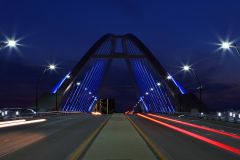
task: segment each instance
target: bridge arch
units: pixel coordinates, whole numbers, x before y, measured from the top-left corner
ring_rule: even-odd
[[[132,34],[118,35],[110,34],[106,34],[96,41],[93,45],[80,60],[76,65],[52,90],[52,94],[60,95],[59,98],[59,109],[66,111],[75,111],[90,112],[97,102],[98,92],[101,87],[101,82],[106,72],[107,68],[109,68],[113,59],[124,59],[129,69],[135,78],[135,84],[137,87],[139,102],[144,112],[153,112],[170,113],[178,111],[181,106],[179,99],[179,96],[186,94],[184,90],[172,76],[170,79],[166,78],[170,75],[156,58],[152,52],[146,47],[142,41]]]

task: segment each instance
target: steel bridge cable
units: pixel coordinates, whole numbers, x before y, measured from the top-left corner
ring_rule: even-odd
[[[94,86],[96,92],[97,89],[95,88],[98,88],[100,79],[102,79],[103,75],[103,71],[105,70],[106,65],[106,61],[103,60],[102,63],[102,65],[97,74],[98,75],[94,77],[96,77],[94,81],[95,82]],[[95,97],[93,101],[91,104],[88,108],[88,111],[90,111],[95,102]]]
[[[79,89],[76,96],[75,94],[74,96],[73,100],[74,98],[73,103],[71,100],[70,104],[71,103],[70,111],[74,111],[75,109],[74,102],[76,101],[76,97],[77,99],[78,97],[81,92],[82,87],[84,84],[86,80],[86,79],[90,73],[92,71],[90,70],[89,70],[84,77],[83,81],[82,82],[79,87]],[[92,66],[91,63],[90,66]]]
[[[68,106],[67,110],[70,111],[71,111],[72,105],[72,101],[74,101],[76,93],[77,94],[78,94],[81,88],[81,86],[79,86],[75,89],[74,93],[69,102],[66,102],[67,107]],[[90,72],[86,73],[89,74],[89,73]],[[81,83],[81,85],[82,85],[82,84]]]
[[[86,81],[86,82],[83,88],[84,88],[82,94],[82,95],[79,99],[78,101],[80,102],[77,104],[81,105],[77,107],[82,108],[83,111],[85,111],[85,106],[84,108],[85,102],[86,101],[87,101],[86,97],[87,97],[89,88],[90,83],[92,79],[92,77],[96,72],[96,68],[101,64],[94,62],[93,61],[94,65],[92,69],[92,72],[91,73]]]
[[[161,97],[163,97],[163,101],[164,100],[166,105],[167,105],[169,111],[172,112],[170,111],[174,112],[174,109],[170,101],[168,101],[168,97],[165,95],[163,94],[167,92],[167,90],[164,91],[166,92],[162,92],[161,88],[160,87],[156,88],[159,89],[161,93]],[[155,82],[153,77],[151,73],[150,76],[152,81],[153,81],[155,87],[157,85],[155,83],[157,82]],[[145,68],[146,72],[150,72],[149,67],[150,66],[147,65],[145,61],[145,65],[148,66],[148,67]],[[169,108],[170,107],[172,108]]]
[[[133,69],[134,67],[136,80],[138,84],[139,85],[143,95],[145,95],[146,88],[145,84],[146,85],[144,81],[142,79],[136,78],[141,76],[141,73],[139,76],[139,73],[136,62],[138,61],[134,59],[134,62],[130,63],[132,64],[132,67]],[[134,54],[134,49],[133,49],[134,47],[130,42],[129,40],[129,50],[131,54]],[[145,102],[144,104],[145,108],[148,112],[149,110],[149,109],[146,104]],[[145,88],[140,87],[142,86]],[[147,110],[146,108],[147,106]]]
[[[82,91],[82,88],[85,88],[85,84],[87,80],[88,82],[89,77],[92,73],[93,71],[94,65],[91,64],[92,68],[91,66],[91,69],[86,76],[85,76],[79,91],[75,98],[74,99],[73,103],[72,104],[71,110],[74,111],[76,111],[77,105],[76,107],[76,103],[81,95],[83,94],[81,93],[85,91]]]
[[[142,83],[144,87],[143,93],[144,92],[143,94],[145,95],[145,94],[148,89],[147,82],[146,84],[146,80],[143,76],[142,78],[142,72],[141,74],[140,69],[137,63],[139,61],[134,62],[136,63],[137,71],[140,78],[141,81],[142,79]],[[156,110],[153,108],[152,107],[152,102],[147,95],[146,98],[145,98],[150,106],[151,111],[152,110]]]
[[[103,50],[102,54],[104,54],[109,55],[111,52],[111,40],[107,40],[107,42],[103,48]]]
[[[89,89],[91,89],[91,91],[94,91],[94,88],[96,88],[96,81],[97,83],[98,79],[101,79],[102,69],[103,71],[105,63],[104,60],[101,60],[99,63],[98,61],[99,65],[97,68],[96,72],[94,73],[94,77],[92,79],[90,83],[91,85],[90,84]],[[87,108],[85,106],[88,106],[88,110],[89,108],[88,104],[89,102],[88,100],[87,103],[85,102],[84,107]]]
[[[159,85],[159,89],[162,95],[164,96],[165,93],[165,97],[167,100],[168,106],[169,104],[172,110],[172,112],[175,112],[175,107],[173,107],[173,105],[169,98],[170,97],[166,94],[169,92],[166,88],[166,85],[164,82],[165,85],[163,85],[163,90],[164,90],[163,92],[161,88]],[[149,69],[153,67],[150,66],[146,63],[145,62],[146,66],[148,66]],[[155,72],[154,72],[155,74],[157,73]],[[152,70],[154,71],[153,68]]]
[[[154,93],[156,89],[156,86],[153,80],[153,83],[151,80],[151,72],[147,72],[146,69],[147,68],[142,66],[144,65],[142,63],[144,62],[141,62],[141,67],[143,71],[143,73],[144,71],[147,76],[148,74],[147,78],[149,82],[150,86],[150,87],[154,89]],[[158,95],[155,96],[158,98],[152,97],[155,99],[156,99],[157,104],[159,104],[159,102],[161,106],[156,105],[158,106],[157,107],[158,109],[157,110],[160,108],[160,111],[163,112],[164,111],[165,112],[166,111],[164,107],[166,106],[163,105],[162,98],[163,97],[158,97]],[[153,91],[150,92],[153,93]]]
[[[136,81],[140,89],[141,94],[145,93],[144,92],[144,90],[142,86],[143,84],[144,83],[140,81],[142,80],[138,78],[139,76],[137,72],[138,72],[136,66],[135,62],[131,62],[132,67],[134,71],[134,76],[135,74]],[[144,106],[147,111],[149,110],[145,107],[147,107],[146,104]]]
[[[89,96],[89,91],[90,91],[91,91],[92,91],[92,87],[94,80],[95,76],[96,78],[96,73],[100,72],[99,71],[100,66],[101,68],[101,60],[100,62],[96,62],[96,64],[94,72],[91,77],[87,85],[88,90],[89,90],[88,92],[86,92],[84,97],[81,99],[85,100],[82,102],[84,112],[85,110],[86,112],[86,105],[88,104],[88,100],[87,97]]]
[[[148,77],[149,81],[153,84],[150,85],[154,86],[155,90],[157,88],[155,87],[156,85],[155,81],[154,81],[152,76],[150,72]],[[162,107],[166,108],[168,106],[167,101],[163,98],[165,98],[164,95],[162,96],[159,95],[161,100],[163,100],[161,99],[165,100],[165,105]],[[145,73],[146,72],[147,73],[148,72],[145,67],[141,66]],[[165,108],[165,112],[168,112],[166,110]],[[169,108],[168,110],[170,111]]]
[[[98,48],[95,54],[100,55],[104,53],[105,52],[101,52],[104,50],[105,46],[108,42],[108,40],[107,40],[101,45],[102,46]]]
[[[139,62],[138,60],[138,63],[137,63],[140,70],[141,70],[142,74],[141,73],[143,80],[144,78],[146,85],[147,83],[147,91],[148,93],[151,87],[151,84],[148,78],[148,74],[146,73],[144,73],[144,71],[141,65],[142,65],[140,60]],[[151,94],[147,95],[147,96],[151,102],[152,107],[155,107],[152,109],[156,112],[159,112],[156,105],[154,104],[156,103],[155,99],[153,99]]]
[[[142,80],[143,79],[144,80],[146,85],[144,86],[147,86],[145,90],[146,90],[145,93],[146,91],[149,92],[148,89],[149,91],[150,86],[149,88],[149,83],[147,79],[145,74],[144,74],[142,69],[141,69],[139,65],[140,65],[139,61],[137,61],[138,70],[142,72],[138,73],[140,74]],[[147,95],[147,97],[146,95],[147,99],[149,99],[151,105],[151,109],[155,112],[157,112],[157,109],[155,105],[154,106],[154,101],[153,103],[150,97],[152,95]]]
[[[83,82],[81,86],[80,92],[76,95],[75,100],[72,105],[75,107],[71,110],[75,110],[74,111],[80,110],[80,107],[77,105],[80,97],[81,97],[84,92],[84,89],[82,88],[85,88],[86,80],[87,82],[89,78],[92,73],[94,66],[92,63],[91,66],[92,66],[90,72],[88,76],[86,76],[86,78]]]
[[[135,64],[136,66],[135,62],[136,63],[135,61],[137,61],[137,59],[133,59],[130,63],[131,64],[131,68],[133,68],[134,72],[133,72],[135,76],[133,77],[135,77],[135,81],[137,82],[140,89],[140,93],[141,91],[143,95],[144,94],[146,93],[144,91],[147,89],[143,89],[142,86],[142,84],[145,82],[140,82],[138,77],[140,76],[137,74],[137,70]],[[130,55],[134,55],[134,45],[130,42],[132,41],[126,40],[127,41],[127,45],[128,53],[130,53]],[[147,111],[148,113],[149,109],[143,99],[141,97],[141,102],[143,105],[145,109],[145,111]]]
[[[163,95],[165,99],[164,99],[167,104],[170,105],[172,112],[175,112],[175,107],[173,107],[172,103],[167,95],[168,90],[165,88],[165,85],[163,85],[163,90],[165,91],[162,91],[161,86],[157,87],[157,89],[159,89],[161,93],[162,97]],[[145,65],[146,65],[148,69],[146,70],[150,71],[149,68],[152,68],[151,71],[154,71],[152,67],[150,67],[145,61]],[[154,79],[153,76],[152,79]]]
[[[129,40],[129,49],[131,52],[129,53],[136,54],[141,54],[141,50],[140,52],[137,48],[136,50],[135,44],[134,46]],[[150,106],[151,105],[150,109],[151,108],[155,111],[157,111],[157,109],[154,103],[152,103],[152,102],[149,98],[148,102],[149,101]],[[145,84],[145,89],[146,91],[147,89],[146,88],[150,88],[148,87],[146,87],[146,84]],[[142,82],[144,83],[146,83],[146,82]],[[141,72],[140,75],[141,77]]]
[[[142,81],[141,83],[141,79],[139,77],[135,62],[135,60],[132,61],[134,62],[131,62],[133,70],[134,70],[135,78],[136,76],[136,82],[138,83],[138,87],[139,86],[142,93],[143,95],[144,90],[142,85],[144,85]],[[145,104],[145,108],[146,110],[146,106]]]
[[[150,73],[147,75],[150,75],[146,78],[148,78],[151,84],[150,85],[156,89],[155,85],[156,87],[156,85],[154,81],[155,80],[152,80],[151,72],[149,73],[150,72],[145,70],[147,69],[141,65],[142,68],[145,73],[145,74]],[[159,101],[161,105],[162,111],[166,112],[165,106],[161,96],[160,96],[158,100]],[[142,60],[141,63],[143,63]],[[146,66],[146,63],[145,64]]]
[[[133,48],[133,44],[131,43],[129,44],[131,45],[130,48]],[[156,109],[155,108],[156,112],[158,109],[157,108],[159,107],[156,108],[155,105],[154,103],[154,109],[155,107]],[[142,53],[138,51],[140,50],[135,51],[137,50],[134,51],[137,52]],[[134,46],[134,48],[135,48],[135,47]],[[148,86],[148,88],[149,88],[149,87]],[[161,111],[161,108],[160,109]]]
[[[68,105],[71,98],[72,100],[73,95],[75,94],[78,89],[79,86],[76,87],[74,87],[74,88],[71,92],[71,93],[68,98],[65,102],[65,104],[63,108],[64,111],[67,111],[69,107],[69,105]]]

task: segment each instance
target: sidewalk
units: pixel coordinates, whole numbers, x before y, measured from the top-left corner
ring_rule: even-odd
[[[86,153],[83,158],[83,160],[154,160],[157,158],[156,157],[152,152],[144,141],[138,133],[127,119],[124,114],[114,114],[110,119],[106,125],[99,134],[91,145]]]

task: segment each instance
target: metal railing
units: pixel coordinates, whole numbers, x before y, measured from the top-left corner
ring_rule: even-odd
[[[216,121],[220,121],[234,123],[240,123],[240,111],[227,111],[223,112],[217,112],[203,113],[205,112],[197,113],[181,112],[179,112],[175,113],[176,116],[181,117],[188,117],[202,119],[212,120]]]

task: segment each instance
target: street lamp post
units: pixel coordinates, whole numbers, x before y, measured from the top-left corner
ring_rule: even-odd
[[[35,96],[36,100],[36,106],[35,109],[37,113],[38,110],[38,96],[39,86],[42,79],[44,75],[47,70],[55,70],[56,69],[56,65],[52,64],[51,64],[46,68],[44,70],[40,75],[40,76],[37,81],[36,86],[36,98]],[[57,98],[56,99],[57,101]],[[57,102],[56,103],[57,105]]]
[[[198,76],[194,70],[188,65],[185,65],[182,67],[183,71],[190,72],[194,75],[195,79],[196,79],[199,86],[199,93],[200,105],[200,109],[199,109],[201,113],[202,109],[202,84]]]
[[[56,111],[58,111],[58,92],[56,91],[55,95],[56,93],[55,99],[56,97],[55,101],[56,105]]]

